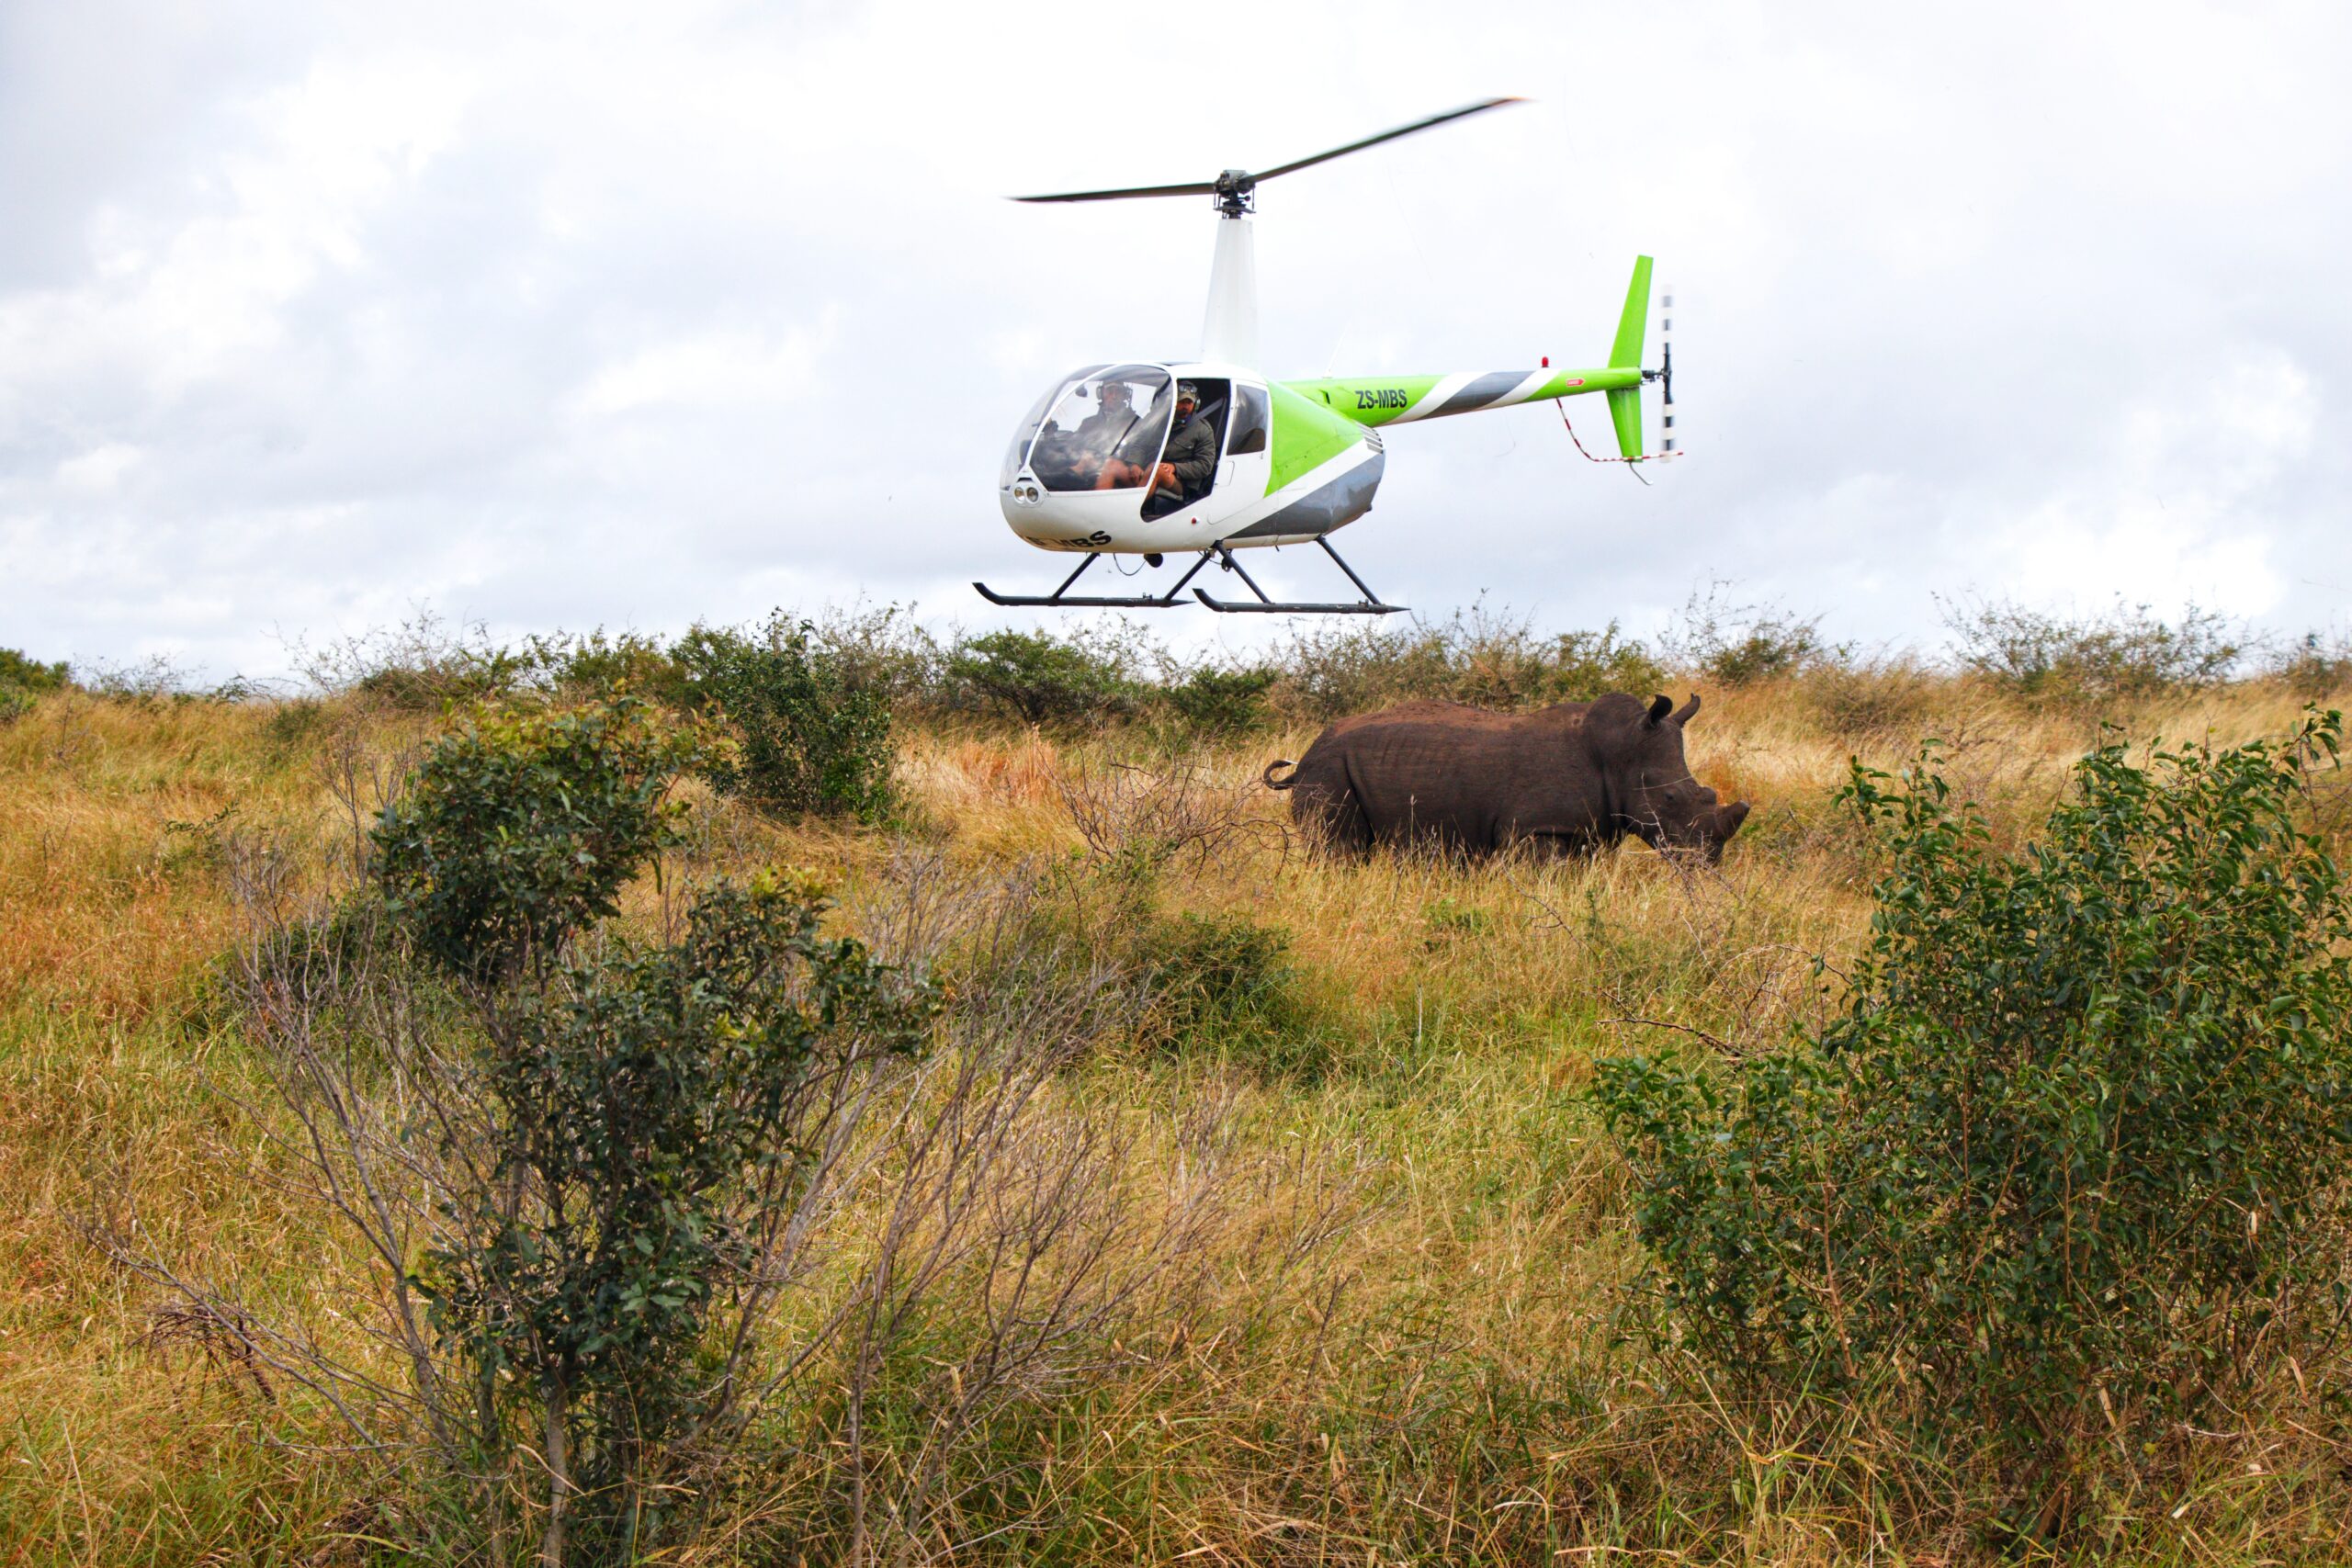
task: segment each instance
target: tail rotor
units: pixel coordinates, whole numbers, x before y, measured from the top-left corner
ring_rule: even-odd
[[[1677,455],[1678,450],[1671,345],[1672,331],[1673,297],[1670,288],[1661,296],[1660,336],[1661,367],[1657,374],[1661,388],[1661,458],[1669,458]]]

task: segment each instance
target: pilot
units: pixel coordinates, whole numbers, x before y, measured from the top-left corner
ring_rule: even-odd
[[[1196,384],[1184,380],[1178,384],[1174,424],[1157,470],[1117,459],[1106,463],[1097,489],[1113,489],[1150,480],[1156,494],[1170,498],[1179,504],[1204,492],[1216,460],[1216,437],[1210,421],[1196,417],[1199,401]]]
[[[1080,423],[1073,434],[1074,465],[1081,473],[1098,481],[1102,468],[1109,462],[1119,445],[1136,425],[1139,416],[1132,406],[1130,387],[1123,380],[1109,380],[1101,385],[1099,411]]]

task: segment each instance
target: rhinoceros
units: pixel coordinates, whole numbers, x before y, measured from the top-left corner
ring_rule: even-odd
[[[1275,777],[1290,760],[1272,761],[1261,775],[1270,788],[1293,791],[1294,820],[1334,852],[1362,856],[1376,845],[1430,844],[1475,857],[1522,843],[1551,855],[1599,850],[1632,834],[1662,851],[1691,851],[1714,863],[1750,810],[1746,802],[1724,806],[1691,775],[1684,753],[1683,730],[1700,706],[1696,694],[1677,710],[1663,694],[1647,704],[1626,694],[1608,694],[1588,703],[1563,704],[1521,716],[1502,715],[1447,703],[1419,701],[1340,720],[1323,731],[1287,777]]]

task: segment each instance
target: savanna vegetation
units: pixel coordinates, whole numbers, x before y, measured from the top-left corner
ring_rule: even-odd
[[[1835,647],[1810,620],[1710,595],[1654,646],[1609,629],[1546,636],[1506,616],[1309,633],[1249,664],[1189,663],[1122,632],[935,638],[890,611],[512,646],[426,625],[314,653],[300,693],[192,692],[160,671],[96,673],[0,655],[0,1557],[22,1562],[1994,1562],[2335,1563],[2352,1559],[2351,1032],[2339,721],[2352,656],[2321,637],[2265,649],[2217,620],[1955,604],[1935,657]],[[1703,693],[1690,747],[1698,777],[1758,809],[1716,871],[1628,848],[1587,863],[1319,863],[1256,776],[1333,716],[1414,694],[1515,708],[1620,690]]]

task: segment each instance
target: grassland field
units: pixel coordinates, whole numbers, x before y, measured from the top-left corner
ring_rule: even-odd
[[[622,922],[653,930],[682,885],[772,864],[808,868],[835,890],[839,931],[885,926],[910,863],[960,886],[1058,875],[1086,908],[1069,929],[1113,938],[1117,921],[1239,915],[1283,935],[1281,1012],[1253,1008],[1106,1043],[1057,1077],[1036,1113],[1114,1140],[1108,1247],[1136,1249],[1133,1292],[967,1432],[878,1560],[1080,1563],[1954,1563],[1997,1560],[1980,1528],[1989,1483],[1961,1455],[1918,1455],[1860,1411],[1799,1414],[1743,1406],[1645,1324],[1622,1160],[1579,1095],[1597,1056],[1758,1050],[1835,999],[1838,965],[1867,931],[1871,861],[1834,799],[1852,757],[1893,770],[1939,735],[1946,770],[2011,840],[2027,836],[2098,730],[2086,714],[1937,674],[1891,720],[1856,725],[1804,677],[1709,689],[1688,741],[1696,776],[1756,811],[1717,872],[1677,866],[1636,845],[1570,863],[1324,863],[1306,854],[1258,771],[1312,739],[1299,724],[1170,750],[1138,727],[1048,731],[957,718],[901,723],[891,827],[777,822],[689,783],[686,844],[627,896]],[[317,1398],[167,1329],[171,1292],[122,1259],[122,1238],[284,1320],[354,1345],[371,1294],[366,1258],[284,1175],[266,1073],[216,977],[247,931],[221,845],[277,844],[314,887],[347,872],[356,828],[348,781],[396,777],[446,722],[351,693],[300,702],[130,699],[50,693],[0,728],[0,1563],[319,1563],[460,1558],[406,1497],[394,1460],[356,1450]],[[2286,1364],[2227,1427],[2181,1433],[2060,1557],[2185,1564],[2352,1562],[2352,1361]],[[844,1450],[820,1374],[658,1561],[698,1563],[842,1561]],[[2290,730],[2307,697],[2276,682],[2245,681],[2132,705],[2128,734],[2230,742]],[[1206,825],[1156,872],[1114,895],[1102,864],[1173,810]],[[909,1411],[957,1359],[978,1307],[947,1301],[902,1378]],[[844,1276],[820,1268],[775,1326],[784,1342]],[[855,1208],[837,1221],[842,1258],[860,1246]],[[921,1448],[914,1415],[879,1441]]]

